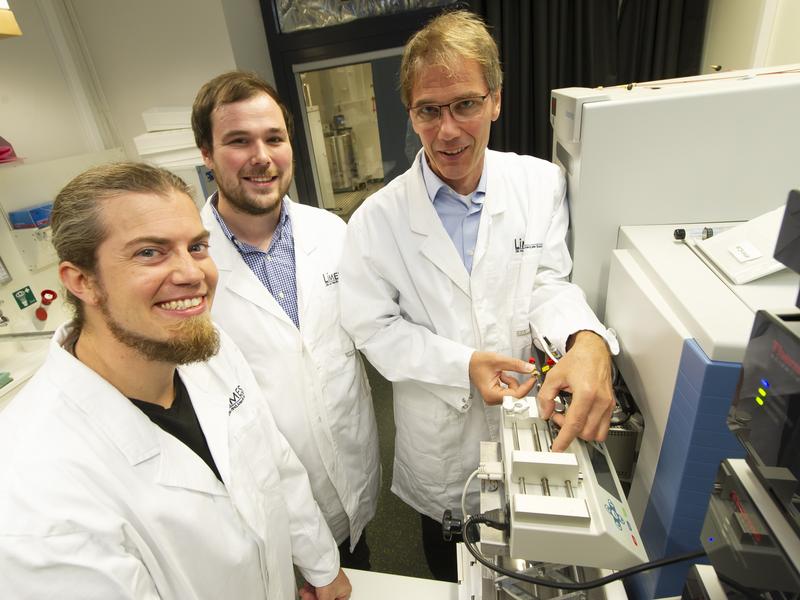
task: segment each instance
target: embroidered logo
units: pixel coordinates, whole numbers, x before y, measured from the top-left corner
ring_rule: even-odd
[[[515,238],[514,243],[515,253],[521,253],[530,249],[538,249],[542,248],[542,242],[534,243],[525,243],[525,239],[523,237]]]
[[[324,273],[323,278],[325,285],[328,286],[339,283],[339,272],[333,272],[331,273]]]
[[[239,384],[233,391],[229,399],[229,415],[237,408],[241,405],[245,397],[245,393],[243,388]]]

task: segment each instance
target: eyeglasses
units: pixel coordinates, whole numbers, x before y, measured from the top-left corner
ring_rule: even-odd
[[[416,124],[425,125],[430,125],[438,122],[442,115],[442,110],[446,107],[455,121],[460,122],[466,122],[478,116],[482,111],[484,104],[490,93],[490,92],[482,96],[464,98],[445,104],[438,105],[434,104],[425,104],[409,108],[409,111],[412,119]]]

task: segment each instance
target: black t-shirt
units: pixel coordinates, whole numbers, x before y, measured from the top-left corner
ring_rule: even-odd
[[[131,402],[150,418],[152,422],[184,443],[202,459],[214,473],[218,480],[222,481],[204,435],[187,391],[176,370],[174,377],[175,398],[170,408],[166,409],[159,405],[131,398]]]

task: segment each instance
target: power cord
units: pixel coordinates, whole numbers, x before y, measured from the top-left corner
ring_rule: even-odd
[[[653,561],[618,571],[610,575],[589,581],[577,583],[563,582],[556,582],[552,580],[537,578],[518,572],[499,567],[486,558],[477,548],[474,543],[479,539],[478,525],[483,524],[500,529],[507,529],[507,525],[480,516],[470,516],[465,522],[463,528],[464,533],[463,538],[466,547],[476,560],[486,567],[502,575],[526,582],[547,587],[573,591],[593,589],[650,569],[658,568],[685,561],[700,558],[706,555],[705,550],[700,550]],[[470,533],[470,528],[474,528],[474,533]]]

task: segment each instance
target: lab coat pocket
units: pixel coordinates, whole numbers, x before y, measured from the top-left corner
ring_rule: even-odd
[[[326,401],[332,402],[336,405],[331,407],[338,416],[346,415],[353,412],[358,407],[358,399],[365,393],[360,362],[360,358],[352,340],[341,327],[337,325],[326,340],[321,352],[316,353],[318,366],[322,375]]]
[[[289,541],[289,517],[280,468],[276,461],[275,453],[285,451],[273,437],[280,434],[273,428],[266,429],[263,416],[257,410],[250,414],[253,419],[245,423],[233,433],[231,462],[232,468],[232,480],[229,492],[237,498],[235,502],[241,514],[252,529],[262,540]]]
[[[374,429],[374,416],[371,409],[369,389],[360,356],[349,337],[341,330],[342,334],[326,346],[324,354],[324,363],[321,367],[322,379],[322,402],[335,450],[341,459],[351,463],[355,461],[359,463],[359,471],[374,467],[365,463],[373,457],[366,457],[365,447],[368,441],[370,432]]]
[[[514,253],[509,255],[507,254],[500,256],[494,261],[494,265],[488,276],[488,281],[491,287],[498,287],[506,288],[508,285],[517,280],[522,262],[523,257],[523,253]]]
[[[345,457],[357,457],[361,461],[366,460],[364,449],[370,433],[374,428],[374,417],[371,407],[371,397],[359,353],[346,351],[345,360],[336,371],[329,371],[326,377],[323,399],[328,418],[328,423],[338,452]]]
[[[338,323],[330,329],[328,338],[323,343],[327,356],[329,362],[325,366],[325,372],[334,372],[340,369],[344,365],[349,363],[351,367],[355,365],[355,358],[356,350],[352,340],[341,326]]]
[[[395,384],[395,404],[396,442],[395,453],[396,459],[408,467],[422,484],[443,492],[447,485],[459,481],[461,477],[459,450],[461,446],[461,437],[466,417],[466,413],[460,413],[424,387],[414,383]]]

